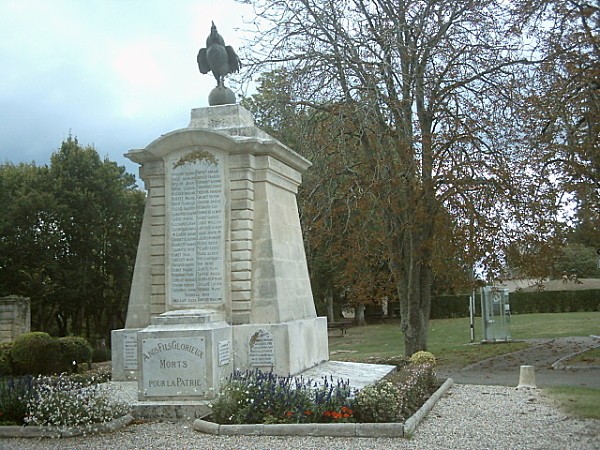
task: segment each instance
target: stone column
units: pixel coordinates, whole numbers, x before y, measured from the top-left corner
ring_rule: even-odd
[[[15,340],[15,338],[24,333],[30,332],[31,313],[30,308],[30,299],[25,297],[15,296],[0,297],[0,342],[10,342]]]

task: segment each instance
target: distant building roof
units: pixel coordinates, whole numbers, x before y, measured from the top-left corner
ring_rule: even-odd
[[[583,278],[576,280],[563,279],[553,280],[517,279],[513,280],[505,280],[498,284],[498,287],[507,288],[509,292],[522,291],[526,292],[545,291],[561,291],[584,290],[592,290],[596,289],[600,290],[600,278]]]

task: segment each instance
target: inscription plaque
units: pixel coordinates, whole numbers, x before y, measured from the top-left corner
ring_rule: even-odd
[[[193,150],[182,156],[172,156],[167,165],[170,169],[168,209],[169,213],[168,222],[168,288],[170,304],[174,307],[196,307],[202,303],[214,303],[223,302],[224,282],[225,208],[224,158],[205,150]]]
[[[228,364],[230,361],[230,353],[231,355],[230,348],[231,348],[229,340],[218,341],[218,365],[221,366]]]
[[[142,339],[143,396],[156,396],[202,396],[207,390],[206,376],[205,337],[197,337],[153,338]]]
[[[250,365],[255,367],[274,366],[274,341],[273,336],[268,330],[260,329],[251,336],[249,343],[249,357]]]
[[[133,332],[128,332],[124,331],[122,335],[123,342],[123,346],[124,370],[137,370],[138,359],[137,356],[137,331]]]

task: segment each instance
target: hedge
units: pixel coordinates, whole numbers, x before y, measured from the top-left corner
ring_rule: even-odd
[[[554,291],[526,292],[518,291],[509,294],[511,314],[550,313],[600,311],[600,290],[578,290],[576,291]],[[432,297],[430,319],[439,319],[465,317],[469,317],[469,295],[457,295],[453,296]],[[481,301],[478,294],[475,302],[476,310],[476,315],[481,316]]]
[[[469,317],[469,295],[454,295],[452,296],[446,296],[432,297],[430,317],[432,319],[441,319],[452,318]],[[479,313],[480,307],[479,296],[476,302],[476,313]]]
[[[509,295],[510,306],[512,314],[545,313],[579,312],[592,311],[600,311],[600,290],[580,290],[576,291],[552,291],[530,292],[514,292]]]

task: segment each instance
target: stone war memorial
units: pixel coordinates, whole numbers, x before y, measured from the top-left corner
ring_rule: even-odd
[[[220,382],[235,370],[255,369],[270,370],[283,375],[300,373],[328,360],[327,318],[317,317],[312,295],[296,199],[303,172],[310,166],[310,162],[256,127],[250,113],[235,103],[235,96],[224,84],[224,76],[240,68],[239,60],[231,48],[225,45],[213,24],[206,48],[197,55],[201,73],[213,72],[218,84],[209,97],[209,107],[193,109],[188,127],[163,134],[144,148],[129,151],[125,156],[140,165],[140,176],[147,192],[146,204],[129,301],[125,328],[112,331],[112,361],[113,381],[137,380],[139,402],[211,400],[218,392]]]

